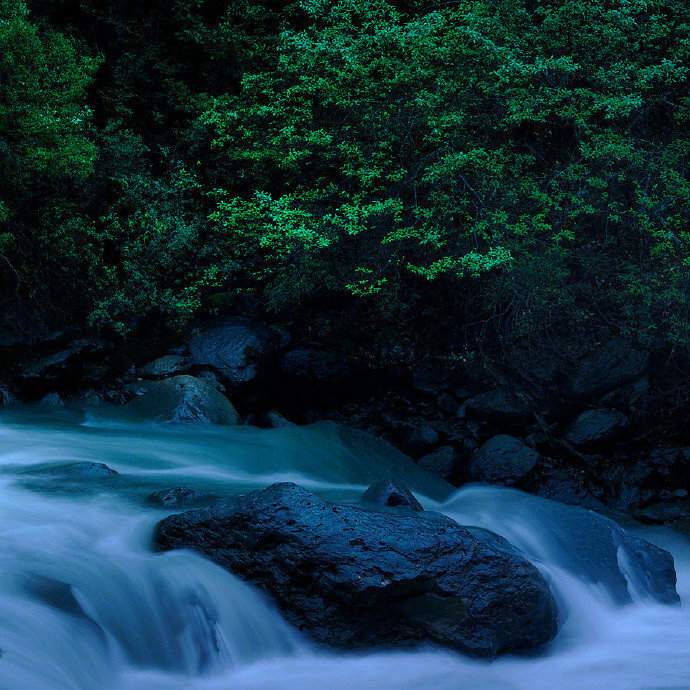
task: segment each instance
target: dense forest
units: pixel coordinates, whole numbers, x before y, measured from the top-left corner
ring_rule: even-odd
[[[376,347],[417,342],[452,351],[490,347],[527,353],[556,341],[563,350],[612,332],[664,353],[686,356],[689,342],[690,236],[690,18],[685,0],[463,0],[447,3],[342,0],[287,2],[196,0],[0,0],[0,289],[5,300],[16,300],[55,319],[125,336],[138,328],[179,329],[190,319],[250,301],[282,321],[307,323],[318,333],[358,330]]]

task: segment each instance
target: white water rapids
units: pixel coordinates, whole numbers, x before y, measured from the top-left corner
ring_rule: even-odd
[[[690,543],[665,529],[647,530],[642,535],[674,553],[682,606],[663,606],[641,599],[628,606],[615,606],[603,589],[577,577],[572,558],[588,547],[584,538],[566,548],[551,526],[541,519],[532,498],[519,492],[476,486],[461,489],[442,505],[420,497],[425,506],[445,513],[462,523],[483,526],[503,535],[530,555],[550,578],[568,616],[554,642],[528,654],[502,657],[493,664],[434,649],[366,654],[334,654],[315,647],[285,623],[268,598],[218,566],[191,552],[153,553],[150,542],[153,525],[170,512],[147,505],[146,498],[152,491],[183,485],[221,495],[242,492],[280,481],[293,481],[330,499],[355,500],[366,487],[367,478],[337,442],[307,428],[282,429],[169,427],[109,422],[107,417],[25,408],[0,413],[0,690],[219,690],[322,689],[326,690],[591,689],[649,690],[690,689]],[[123,475],[111,484],[38,478],[26,472],[29,465],[79,461],[104,462]]]

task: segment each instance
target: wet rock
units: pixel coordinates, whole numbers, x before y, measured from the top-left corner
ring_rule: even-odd
[[[193,507],[208,503],[215,498],[210,494],[185,487],[176,487],[159,491],[153,493],[148,497],[148,501],[154,505],[162,507]]]
[[[642,376],[646,371],[649,361],[649,353],[634,346],[617,337],[583,360],[573,382],[573,391],[576,396],[587,397],[605,394],[629,382]]]
[[[404,450],[414,457],[419,457],[427,453],[437,445],[439,441],[439,435],[431,426],[420,426],[412,429],[405,438],[403,445]]]
[[[146,419],[162,423],[194,423],[228,425],[237,425],[240,421],[239,416],[230,402],[209,381],[186,375],[180,375],[163,380],[142,382],[129,387],[127,391],[138,396],[125,404],[123,409],[128,413],[142,419]]]
[[[525,440],[526,445],[536,450],[542,450],[549,445],[549,440],[547,435],[542,432],[533,432],[526,437]]]
[[[509,486],[516,485],[525,480],[538,464],[540,457],[538,452],[524,444],[520,439],[507,435],[499,435],[492,438],[485,443],[474,453],[469,462],[467,470],[470,479]]]
[[[526,402],[509,389],[500,387],[473,397],[464,403],[464,412],[467,417],[473,419],[487,420],[502,423],[518,423],[533,420],[533,414]]]
[[[648,504],[672,499],[678,489],[687,489],[690,485],[690,467],[686,448],[660,448],[646,455],[628,462],[613,462],[609,460],[598,469],[607,491],[609,505],[621,510],[627,510],[644,507]]]
[[[605,506],[601,499],[603,495],[603,491],[600,487],[593,484],[589,476],[584,472],[571,467],[557,466],[545,468],[538,468],[537,472],[530,478],[524,488],[535,495],[565,504],[574,505],[592,510],[603,510]]]
[[[294,423],[288,420],[279,412],[275,410],[271,410],[264,414],[264,418],[266,425],[270,428],[285,428],[289,427],[296,426]]]
[[[189,348],[192,365],[200,367],[210,367],[219,373],[223,381],[234,387],[251,382],[260,374],[259,369],[287,343],[287,335],[273,330],[262,324],[242,318],[224,318],[205,328],[191,338]]]
[[[435,399],[435,407],[446,415],[452,416],[457,416],[460,408],[460,404],[456,398],[449,393],[442,393]]]
[[[6,385],[0,384],[0,406],[7,405],[14,402],[14,396],[11,391]]]
[[[88,389],[68,398],[68,402],[87,407],[98,407],[102,405],[104,401],[104,396],[93,389]]]
[[[84,356],[104,352],[111,347],[107,342],[95,339],[77,339],[65,347],[35,359],[24,365],[19,373],[19,378],[26,381],[39,380],[54,380],[74,374],[74,368],[82,364]]]
[[[170,354],[158,358],[140,367],[137,373],[141,378],[165,378],[185,372],[189,369],[190,364],[189,359],[181,355]]]
[[[640,598],[647,598],[665,604],[675,604],[679,602],[673,558],[671,554],[621,527],[616,522],[590,510],[545,499],[512,489],[489,487],[471,487],[466,490],[462,507],[456,505],[453,511],[464,520],[480,511],[495,515],[501,526],[503,535],[527,554],[537,558],[548,552],[549,559],[581,581],[595,585],[608,595],[615,604],[623,605]]]
[[[94,362],[85,362],[82,366],[80,374],[80,381],[87,384],[94,384],[104,380],[108,377],[111,367],[109,363],[105,361],[98,361]]]
[[[447,479],[453,475],[458,462],[458,452],[451,446],[442,446],[419,459],[417,464],[424,469],[437,476]]]
[[[395,510],[374,510],[329,503],[293,484],[277,484],[237,499],[221,500],[205,509],[168,517],[157,525],[154,538],[158,549],[194,548],[234,573],[265,590],[275,598],[288,619],[321,642],[341,648],[360,648],[428,642],[491,658],[503,652],[536,646],[553,638],[557,628],[557,607],[546,580],[528,560],[484,542],[446,517],[432,513]]]
[[[52,392],[45,395],[40,401],[40,405],[46,407],[63,407],[64,403],[60,395],[56,392]]]
[[[308,426],[294,428],[295,433],[306,432],[315,444],[317,438],[322,448],[328,448],[333,462],[340,466],[339,481],[354,483],[369,483],[379,480],[392,480],[403,483],[414,492],[439,501],[445,500],[455,490],[451,484],[423,470],[410,458],[389,442],[359,429],[331,422],[321,422]]]
[[[392,480],[381,480],[371,485],[364,493],[361,499],[361,503],[386,507],[404,507],[409,508],[414,511],[423,511],[423,507],[405,485],[396,482]]]
[[[622,413],[616,410],[599,408],[587,410],[578,416],[568,427],[564,435],[565,440],[574,445],[585,446],[617,439],[630,425],[629,419]]]

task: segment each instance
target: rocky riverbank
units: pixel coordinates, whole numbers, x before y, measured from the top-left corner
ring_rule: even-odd
[[[190,421],[225,424],[248,423],[269,427],[331,419],[367,430],[394,443],[426,470],[458,486],[471,480],[516,487],[541,496],[602,511],[621,511],[647,523],[662,523],[690,532],[690,440],[682,428],[670,436],[654,423],[655,363],[650,353],[617,337],[571,361],[535,361],[529,383],[489,374],[489,368],[458,360],[403,366],[393,358],[383,363],[362,352],[346,352],[294,336],[281,327],[239,317],[225,317],[195,325],[183,341],[119,343],[115,341],[44,332],[4,339],[0,395],[3,402],[30,401],[48,405],[123,405],[123,411],[161,421]]]

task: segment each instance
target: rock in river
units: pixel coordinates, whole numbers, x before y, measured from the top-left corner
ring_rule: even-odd
[[[629,427],[630,423],[627,417],[622,413],[616,410],[600,408],[587,410],[578,416],[568,427],[565,434],[565,439],[575,445],[584,446],[613,440]]]
[[[540,459],[539,453],[526,445],[520,439],[507,435],[497,435],[482,445],[472,457],[468,466],[468,473],[471,479],[497,484],[514,485],[522,481],[533,471]]]
[[[240,419],[232,404],[217,390],[211,381],[187,375],[180,375],[159,381],[147,381],[129,386],[128,390],[138,395],[124,406],[124,410],[141,418],[163,423],[189,422],[210,424],[237,425]]]
[[[533,647],[551,639],[557,631],[557,607],[548,584],[536,568],[495,534],[486,540],[438,513],[416,512],[407,507],[385,508],[332,504],[293,484],[283,483],[234,499],[223,499],[204,509],[171,516],[157,524],[154,541],[159,549],[193,548],[224,567],[272,594],[288,619],[320,641],[343,649],[429,642],[479,656],[490,657],[507,651]]]
[[[220,375],[225,383],[236,386],[253,381],[258,376],[261,364],[276,354],[281,347],[287,343],[288,337],[283,333],[273,330],[262,324],[241,318],[225,318],[200,331],[191,340],[189,346],[192,363],[196,366],[210,367]]]

